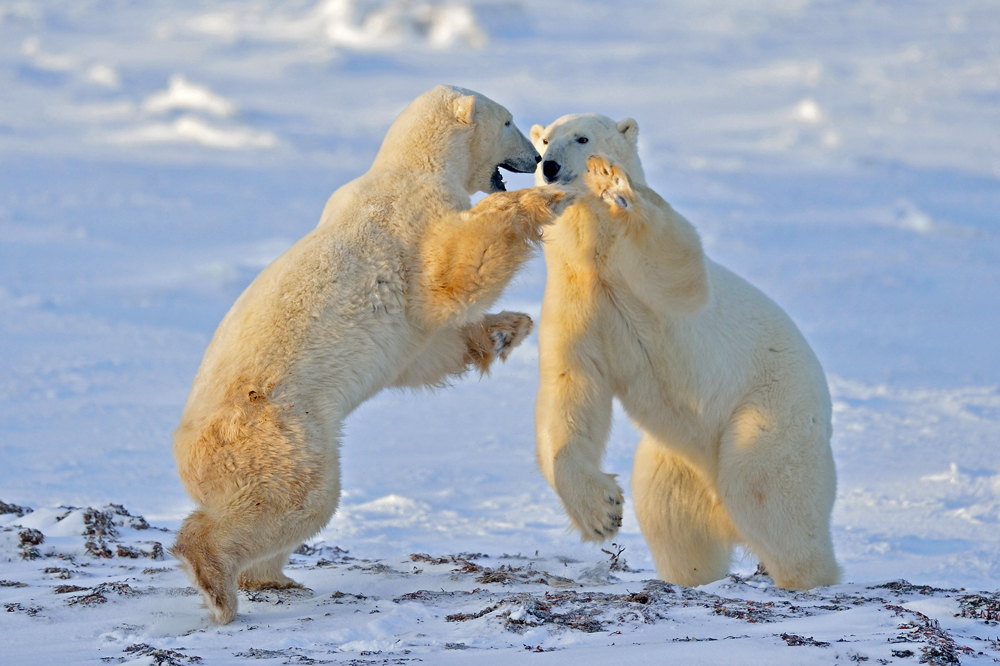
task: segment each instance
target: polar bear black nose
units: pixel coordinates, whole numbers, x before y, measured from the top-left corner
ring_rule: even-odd
[[[542,163],[542,168],[543,174],[546,180],[549,181],[553,180],[560,170],[560,165],[556,162],[552,160],[547,160]]]

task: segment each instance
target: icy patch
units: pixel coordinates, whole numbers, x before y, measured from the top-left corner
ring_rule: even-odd
[[[81,104],[76,103],[53,107],[49,112],[51,117],[77,122],[96,123],[113,123],[134,118],[138,115],[138,108],[133,102],[121,100],[108,102]]]
[[[167,89],[149,96],[143,103],[142,107],[147,113],[158,114],[180,109],[195,111],[204,111],[220,117],[229,117],[236,111],[236,106],[230,101],[212,91],[207,87],[189,82],[182,74],[174,74],[169,80]]]
[[[378,654],[384,652],[392,652],[402,644],[397,640],[377,639],[372,640],[357,640],[349,642],[339,646],[338,652],[361,652],[367,654]]]
[[[114,143],[127,144],[187,143],[232,150],[270,148],[277,146],[278,138],[270,132],[258,131],[245,127],[216,127],[202,119],[192,116],[184,116],[171,123],[155,123],[110,135],[109,140]]]
[[[115,69],[109,66],[97,64],[91,67],[87,70],[86,79],[91,82],[109,88],[116,89],[120,87],[121,83],[119,74]]]
[[[874,555],[867,569],[889,574],[897,570],[919,571],[932,581],[982,581],[994,579],[1000,572],[993,553],[1000,547],[1000,537],[995,528],[1000,522],[1000,471],[989,452],[1000,424],[1000,396],[996,387],[972,387],[957,389],[905,389],[882,384],[872,385],[830,377],[834,403],[834,449],[839,468],[840,490],[834,512],[837,546],[849,576],[853,561]]]
[[[317,42],[331,46],[359,50],[390,50],[409,44],[424,44],[436,49],[445,49],[460,44],[479,49],[486,44],[486,35],[479,26],[471,8],[463,3],[410,2],[397,0],[370,5],[352,0],[323,0],[299,17],[269,12],[253,7],[237,10],[219,11],[203,14],[182,22],[180,29],[230,41],[246,38],[268,41]]]
[[[795,118],[802,122],[810,124],[815,124],[819,123],[824,119],[824,115],[818,103],[810,98],[801,100],[795,107],[794,112]]]
[[[897,203],[895,210],[895,223],[902,229],[923,235],[928,234],[935,230],[935,226],[930,215],[920,209],[913,203],[904,199],[900,199]]]
[[[29,20],[39,18],[40,9],[27,2],[20,2],[4,5],[0,5],[0,25],[6,21],[11,22],[18,20]]]
[[[738,75],[749,85],[787,85],[804,84],[811,87],[816,87],[822,79],[824,69],[820,62],[813,60],[811,61],[782,61],[763,67],[743,72]]]
[[[59,54],[47,53],[41,49],[40,39],[36,37],[30,37],[23,42],[22,48],[22,52],[25,56],[29,57],[33,65],[41,69],[54,72],[65,72],[75,70],[79,65],[77,58],[68,54]]]

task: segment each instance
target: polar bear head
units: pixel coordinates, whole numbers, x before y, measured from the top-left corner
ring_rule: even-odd
[[[388,131],[373,168],[387,166],[438,172],[470,194],[480,191],[493,192],[506,190],[498,167],[520,173],[532,173],[541,158],[528,139],[513,123],[511,113],[504,107],[483,95],[463,88],[440,85],[418,97],[399,115]]]
[[[634,119],[628,118],[618,122],[600,114],[576,114],[563,116],[548,126],[534,125],[530,132],[532,142],[543,158],[536,170],[536,184],[541,185],[555,183],[563,184],[582,183],[581,177],[587,170],[587,159],[593,155],[603,155],[613,162],[623,166],[630,179],[641,184],[646,184],[637,149],[638,125]]]

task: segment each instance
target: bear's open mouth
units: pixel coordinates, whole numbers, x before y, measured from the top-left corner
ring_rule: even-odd
[[[534,166],[531,160],[518,158],[505,161],[496,166],[490,180],[492,191],[506,191],[505,183],[500,172],[500,168],[515,173],[534,173]],[[537,163],[537,157],[533,162]]]
[[[505,183],[499,170],[499,164],[494,170],[490,180],[491,187],[493,192],[497,192],[506,191]]]

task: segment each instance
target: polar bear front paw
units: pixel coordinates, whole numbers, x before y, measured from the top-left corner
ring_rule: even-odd
[[[623,491],[615,481],[616,475],[598,472],[594,475],[578,476],[564,488],[560,487],[560,497],[575,527],[580,530],[583,541],[602,542],[615,536],[622,524],[623,508]]]
[[[552,186],[545,186],[544,189],[551,190],[547,207],[553,218],[559,217],[565,210],[569,206],[573,204],[576,198],[576,193]]]
[[[536,186],[524,191],[535,199],[540,220],[544,224],[550,223],[560,216],[568,206],[572,204],[576,197],[574,193],[553,185]]]
[[[633,192],[627,177],[621,167],[617,164],[612,165],[605,157],[595,155],[588,158],[587,163],[588,171],[584,175],[584,181],[591,193],[596,196],[601,198],[613,208],[625,210],[629,208]]]
[[[515,312],[504,311],[495,315],[490,315],[487,325],[489,336],[493,343],[493,351],[494,355],[505,361],[512,350],[520,344],[531,332],[533,325],[531,318],[526,314]]]
[[[520,344],[531,332],[534,323],[528,315],[516,312],[503,311],[495,314],[486,314],[481,321],[465,327],[467,349],[464,356],[464,364],[478,369],[480,373],[487,374],[494,359],[506,360],[512,350]]]

